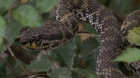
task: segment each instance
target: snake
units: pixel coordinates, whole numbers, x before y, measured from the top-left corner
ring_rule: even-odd
[[[136,26],[140,25],[140,12],[139,10],[134,12],[130,14],[124,22],[122,26],[118,25],[118,21],[112,12],[112,11],[107,8],[101,4],[94,0],[61,0],[59,4],[55,7],[56,9],[56,21],[46,21],[45,25],[38,27],[29,28],[23,35],[20,39],[20,43],[23,48],[27,50],[53,50],[68,43],[76,34],[79,28],[79,20],[89,23],[93,26],[99,34],[100,44],[99,54],[97,58],[96,65],[96,73],[99,78],[128,78],[119,68],[118,63],[120,63],[113,60],[117,57],[117,56],[121,54],[122,48],[122,46],[126,46],[130,45],[126,37],[128,33],[129,30]],[[131,64],[126,64],[128,68],[131,71],[139,77],[140,77],[140,65],[139,60],[138,62],[130,63]]]

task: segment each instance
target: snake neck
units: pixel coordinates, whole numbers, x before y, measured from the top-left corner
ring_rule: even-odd
[[[98,31],[100,39],[100,46],[99,55],[98,55],[96,68],[97,74],[100,78],[114,78],[118,77],[123,78],[127,78],[126,76],[122,74],[118,67],[118,63],[113,61],[121,52],[121,36],[120,29],[121,31],[121,26],[118,25],[118,21],[117,21],[115,16],[112,13],[112,12],[102,5],[92,0],[67,0],[69,1],[62,0],[61,4],[71,11],[72,12],[74,12],[79,19],[89,23],[94,26],[97,31]]]

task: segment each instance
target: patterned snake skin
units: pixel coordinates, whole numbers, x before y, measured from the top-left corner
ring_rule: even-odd
[[[123,42],[123,46],[127,47],[125,46],[129,47],[130,46],[131,48],[131,44],[127,41],[126,35],[127,36],[129,30],[134,29],[132,28],[140,26],[140,10],[138,10],[133,12],[126,18],[126,19],[123,23],[121,28],[123,39],[122,38]],[[131,63],[126,65],[128,69],[132,71],[137,78],[140,78],[140,61],[136,61],[138,62]]]
[[[121,26],[119,26],[117,21],[112,12],[102,5],[93,0],[62,0],[58,6],[55,8],[57,8],[56,12],[57,16],[56,17],[57,21],[56,22],[52,22],[50,21],[46,23],[47,24],[41,27],[30,28],[23,36],[20,40],[20,42],[24,49],[29,50],[47,50],[54,49],[69,42],[71,40],[78,30],[79,21],[78,23],[78,21],[79,19],[87,22],[94,26],[97,31],[99,32],[100,42],[100,47],[99,54],[97,59],[96,72],[99,78],[129,78],[123,74],[119,69],[118,64],[118,62],[114,62],[113,59],[115,59],[121,52],[122,42]],[[123,36],[126,36],[129,29],[133,28],[132,27],[131,25],[138,25],[140,20],[138,21],[137,22],[137,18],[140,18],[140,16],[136,16],[134,17],[128,17],[128,18],[124,23],[122,28],[123,34]],[[139,75],[139,71],[138,73],[140,67],[135,68],[135,66],[140,65],[136,62],[137,63],[127,64],[130,70],[131,70]],[[124,37],[123,41],[127,43],[126,45],[130,45]],[[137,12],[133,12],[137,14],[134,15],[138,15]],[[133,16],[133,14],[129,16]],[[127,25],[129,24],[130,26]]]

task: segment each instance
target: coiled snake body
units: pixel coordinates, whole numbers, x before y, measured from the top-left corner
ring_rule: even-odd
[[[55,22],[50,22],[52,21],[47,22],[45,26],[39,27],[31,28],[28,30],[27,31],[20,40],[20,42],[24,49],[29,50],[45,50],[54,49],[70,41],[76,33],[78,30],[78,24],[79,26],[78,19],[79,19],[87,22],[94,26],[97,31],[99,32],[100,42],[100,46],[99,54],[97,59],[96,72],[99,78],[128,78],[119,70],[118,63],[119,62],[115,62],[112,60],[118,56],[121,52],[122,40],[121,35],[122,37],[121,30],[121,26],[119,26],[117,21],[112,12],[102,5],[93,0],[62,0],[58,6],[57,7],[56,13],[57,15],[56,17],[57,21]],[[124,31],[122,35],[126,36],[129,29],[130,28],[132,28],[132,26],[128,26],[128,23],[131,23],[131,21],[136,22],[134,21],[139,19],[130,20],[137,17],[131,17],[131,19],[129,19],[125,22],[123,27],[122,30]],[[130,65],[130,70],[132,66],[132,72],[133,70],[133,65]],[[123,41],[128,43],[126,39],[124,39],[126,41]]]

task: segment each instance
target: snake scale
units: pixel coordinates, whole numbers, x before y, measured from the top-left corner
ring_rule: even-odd
[[[119,69],[118,64],[118,62],[113,61],[121,52],[122,48],[122,41],[126,43],[124,44],[124,46],[128,46],[130,43],[127,41],[126,36],[129,30],[136,26],[140,25],[140,15],[140,11],[136,11],[130,14],[129,16],[123,24],[122,29],[118,22],[116,18],[109,9],[108,9],[102,5],[93,0],[61,0],[61,1],[56,8],[56,17],[57,21],[54,22],[50,21],[46,22],[45,26],[31,28],[27,30],[27,32],[21,37],[20,42],[23,48],[27,50],[51,50],[63,45],[69,42],[74,36],[78,30],[79,23],[78,20],[82,20],[89,23],[94,26],[97,31],[98,31],[100,40],[100,47],[99,54],[97,58],[96,70],[96,74],[97,74],[99,78],[128,78],[127,76],[122,73]],[[127,64],[128,68],[133,72],[139,77],[140,77],[140,66],[139,68],[140,63],[138,62],[134,62],[136,63]],[[124,36],[123,40],[122,40],[122,36]]]

